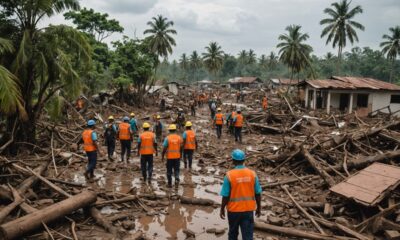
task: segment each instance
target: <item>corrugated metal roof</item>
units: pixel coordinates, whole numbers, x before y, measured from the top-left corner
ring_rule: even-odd
[[[279,79],[280,84],[283,85],[297,85],[299,82],[299,80],[297,79]]]
[[[381,90],[400,91],[400,86],[382,81],[370,78],[352,77],[342,77],[334,76],[330,79],[316,80],[307,80],[306,83],[310,84],[312,87],[322,89],[362,89]]]
[[[259,78],[255,77],[235,77],[237,78],[229,79],[228,82],[230,83],[234,83],[232,84],[239,83],[252,83],[258,80],[260,80]]]

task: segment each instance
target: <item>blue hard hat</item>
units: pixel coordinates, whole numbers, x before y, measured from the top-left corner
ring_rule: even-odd
[[[124,116],[126,117],[123,117],[123,121],[129,121],[129,117],[128,116]]]
[[[89,120],[87,123],[88,126],[93,126],[97,123],[93,120]]]
[[[239,149],[234,149],[236,150],[233,150],[231,155],[232,159],[237,161],[241,161],[245,160],[245,155],[244,151],[243,151]]]

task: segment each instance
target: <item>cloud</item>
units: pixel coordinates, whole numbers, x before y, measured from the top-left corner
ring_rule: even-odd
[[[147,12],[154,7],[154,6],[157,2],[157,0],[108,0],[103,8],[108,11],[114,13],[125,13],[138,14],[142,14]]]
[[[194,30],[216,34],[236,34],[240,33],[243,27],[243,23],[252,19],[256,19],[254,15],[246,11],[239,7],[220,4],[218,1],[191,1],[191,2],[180,0],[163,0],[161,3],[161,0],[152,12],[163,12],[171,19],[175,22],[177,26],[181,27],[188,30]]]

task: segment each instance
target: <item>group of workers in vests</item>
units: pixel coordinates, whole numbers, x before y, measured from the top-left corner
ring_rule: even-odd
[[[242,239],[253,239],[254,219],[254,212],[259,218],[261,211],[261,187],[256,173],[244,166],[245,158],[245,154],[242,150],[236,149],[232,151],[231,157],[234,168],[226,173],[223,183],[221,192],[222,200],[220,212],[220,217],[225,220],[225,213],[226,209],[228,213],[229,231],[229,239],[237,239],[240,227],[242,235]],[[176,124],[169,124],[168,129],[169,133],[162,143],[163,148],[161,158],[164,163],[166,158],[167,180],[167,186],[171,189],[174,176],[175,183],[175,187],[179,187],[180,177],[180,163],[182,156],[185,168],[192,169],[193,155],[198,146],[195,132],[192,129],[192,123],[187,121],[182,136],[178,134]],[[115,149],[115,140],[119,139],[121,143],[121,161],[128,161],[130,156],[132,140],[137,135],[138,129],[137,122],[133,113],[130,118],[126,116],[118,126],[114,123],[114,116],[109,116],[109,121],[105,128],[105,143],[107,146],[108,156],[111,160]],[[140,156],[140,163],[143,182],[151,183],[153,171],[153,161],[154,155],[158,156],[158,143],[156,134],[158,133],[157,127],[163,129],[158,115],[154,130],[150,132],[151,124],[145,121],[142,126],[143,130],[138,136],[137,141],[137,155]],[[93,179],[97,160],[97,153],[102,154],[98,144],[98,137],[95,130],[96,120],[89,120],[85,129],[82,134],[82,138],[78,144],[82,144],[88,158],[88,162],[86,170],[84,174],[87,179]],[[240,108],[232,112],[230,120],[233,124],[235,135],[235,141],[241,142],[241,131],[244,121]],[[217,137],[221,138],[224,116],[221,112],[221,108],[218,108],[214,120],[217,131]]]

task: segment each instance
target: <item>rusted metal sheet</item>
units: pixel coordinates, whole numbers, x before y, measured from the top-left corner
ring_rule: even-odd
[[[368,167],[356,173],[356,174],[342,182],[330,188],[331,191],[344,197],[355,200],[357,202],[366,206],[374,206],[379,202],[391,191],[397,187],[400,183],[400,168],[396,166],[379,163],[374,163]]]
[[[305,82],[315,88],[322,89],[348,89],[353,90],[358,89],[379,90],[396,91],[400,91],[400,86],[382,81],[370,78],[350,77],[340,77],[334,76],[330,79],[316,80],[309,80]]]

